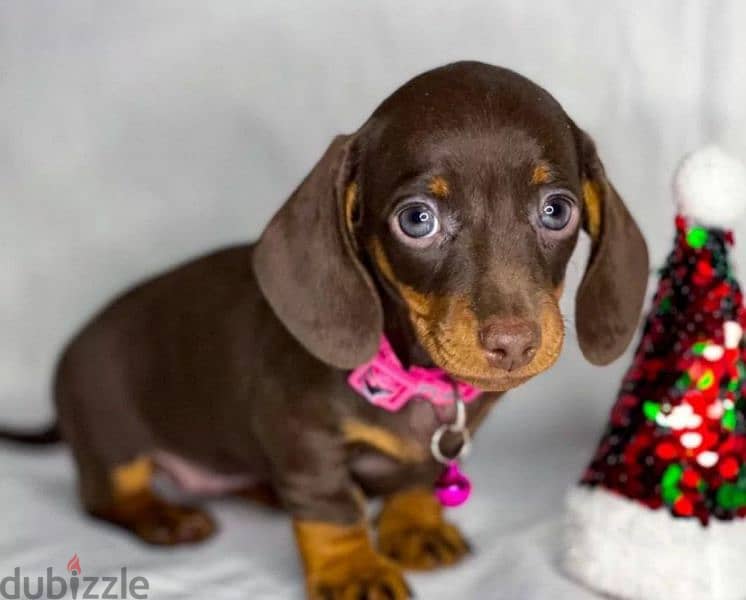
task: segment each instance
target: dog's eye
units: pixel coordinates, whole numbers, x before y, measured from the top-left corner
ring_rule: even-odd
[[[563,196],[559,195],[553,195],[545,199],[542,205],[540,216],[541,224],[548,229],[556,231],[564,229],[568,225],[571,220],[573,212],[573,205],[571,201]]]
[[[439,221],[433,209],[424,204],[414,204],[403,208],[399,211],[397,219],[398,225],[402,232],[406,235],[412,238],[423,238],[428,237],[437,233],[439,226]]]

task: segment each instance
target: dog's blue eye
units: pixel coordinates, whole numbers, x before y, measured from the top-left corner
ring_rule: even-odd
[[[405,208],[399,212],[398,221],[400,229],[408,236],[414,238],[422,238],[432,235],[437,232],[438,226],[438,220],[433,210],[428,206],[424,204],[417,204]]]
[[[570,200],[562,196],[556,195],[548,197],[543,203],[540,214],[540,220],[543,226],[548,229],[557,231],[565,228],[569,223],[572,217],[573,206]]]

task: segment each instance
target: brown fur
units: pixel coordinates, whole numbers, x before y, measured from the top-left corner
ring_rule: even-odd
[[[117,498],[114,503],[105,508],[92,510],[91,514],[101,519],[130,530],[143,540],[151,544],[169,546],[200,542],[211,536],[216,530],[216,526],[211,516],[202,509],[176,505],[166,502],[158,497],[149,489],[144,489],[137,493]]]

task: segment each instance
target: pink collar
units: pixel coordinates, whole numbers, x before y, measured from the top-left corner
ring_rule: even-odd
[[[372,359],[353,370],[348,378],[349,385],[371,403],[391,412],[397,412],[412,399],[424,399],[435,405],[445,405],[454,403],[457,397],[467,403],[477,398],[482,392],[469,384],[456,381],[440,368],[426,368],[415,366],[405,369],[395,354],[386,337],[382,336],[378,352]]]

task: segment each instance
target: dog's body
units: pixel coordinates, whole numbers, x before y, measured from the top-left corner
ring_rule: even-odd
[[[132,290],[103,311],[71,344],[59,366],[55,395],[64,438],[71,443],[83,477],[84,502],[90,510],[110,504],[110,471],[139,457],[150,457],[178,481],[190,481],[189,492],[236,491],[265,484],[276,486],[285,502],[293,497],[293,515],[345,523],[358,517],[357,508],[325,497],[324,489],[333,479],[353,475],[356,483],[370,495],[386,494],[414,484],[431,485],[438,473],[437,463],[428,460],[430,437],[441,422],[429,403],[411,403],[400,412],[390,413],[367,402],[347,384],[347,371],[330,368],[303,349],[278,320],[259,290],[251,265],[252,246],[245,245],[225,249],[187,263]],[[467,406],[471,427],[498,394],[487,394]],[[385,454],[373,448],[365,432],[389,433]],[[273,469],[283,468],[288,481],[273,477]],[[323,465],[313,465],[317,451],[325,456]]]
[[[647,279],[647,254],[640,233],[607,179],[592,143],[545,91],[510,71],[477,63],[456,63],[417,77],[388,98],[356,134],[338,137],[253,246],[234,247],[200,258],[134,289],[104,310],[70,345],[59,364],[55,389],[60,425],[78,463],[82,499],[90,513],[130,529],[147,541],[167,544],[201,540],[214,529],[210,517],[199,509],[173,506],[148,490],[153,467],[161,465],[189,487],[210,491],[265,486],[292,515],[311,597],[407,597],[399,566],[427,568],[456,561],[468,548],[456,529],[446,521],[429,491],[441,469],[428,450],[433,431],[454,418],[454,406],[439,411],[427,402],[412,402],[398,413],[385,412],[358,395],[347,384],[348,371],[374,355],[383,332],[405,365],[435,366],[486,391],[467,411],[472,433],[502,392],[547,369],[557,359],[564,334],[557,302],[581,223],[594,239],[591,260],[578,296],[577,329],[583,352],[601,365],[619,356],[633,335]],[[365,521],[364,494],[387,496],[379,523],[379,551],[375,549]],[[446,438],[444,451],[457,451],[459,440]]]

